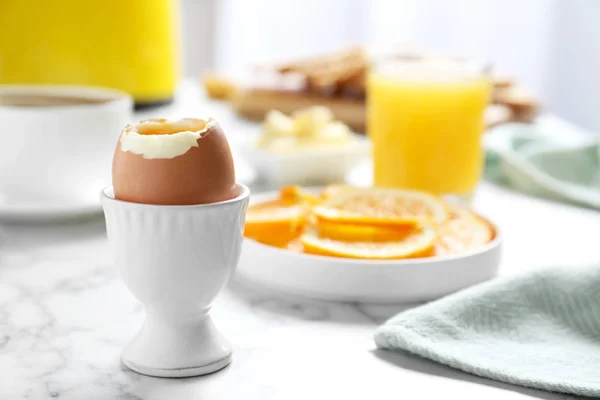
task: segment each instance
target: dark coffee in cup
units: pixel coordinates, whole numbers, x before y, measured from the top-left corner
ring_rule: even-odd
[[[0,95],[0,106],[23,107],[44,107],[71,106],[106,103],[112,100],[108,98],[78,96],[65,94],[29,93],[25,94],[21,93],[5,93]]]

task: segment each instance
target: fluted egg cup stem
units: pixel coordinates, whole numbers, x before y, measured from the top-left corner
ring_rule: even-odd
[[[121,360],[127,367],[142,374],[160,377],[183,377],[207,374],[225,367],[231,360],[231,345],[218,331],[209,315],[211,304],[232,275],[238,262],[242,244],[245,215],[250,193],[247,187],[237,184],[237,197],[231,200],[208,204],[185,206],[162,206],[133,203],[116,200],[110,187],[105,189],[101,195],[106,221],[108,239],[116,268],[130,291],[145,306],[146,318],[140,330],[124,349]]]

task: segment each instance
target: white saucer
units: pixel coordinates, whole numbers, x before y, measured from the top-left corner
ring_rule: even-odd
[[[237,276],[239,280],[280,292],[317,299],[358,302],[377,303],[419,302],[432,300],[486,280],[494,276],[499,266],[502,240],[500,232],[496,231],[496,236],[492,242],[474,251],[459,255],[432,258],[378,261],[349,259],[303,254],[265,245],[249,239],[244,240],[243,249],[237,270]],[[255,203],[276,198],[277,193],[273,192],[254,196],[251,202]]]
[[[60,219],[73,218],[102,212],[99,197],[103,184],[95,185],[84,191],[66,194],[28,188],[10,189],[4,188],[0,193],[0,220],[7,221],[24,221],[22,222],[45,221]]]
[[[0,221],[19,222],[40,222],[75,218],[102,213],[100,201],[100,193],[102,189],[110,184],[110,180],[105,179],[95,180],[88,178],[88,183],[84,188],[67,191],[53,187],[50,191],[45,187],[26,186],[12,187],[0,183]],[[235,160],[236,178],[238,182],[248,185],[252,183],[256,176],[253,170],[237,156]]]

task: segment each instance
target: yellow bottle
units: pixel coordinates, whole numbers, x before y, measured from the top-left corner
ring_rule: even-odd
[[[490,79],[481,71],[474,71],[458,64],[433,63],[429,65],[421,64],[414,61],[406,61],[406,65],[389,65],[384,68],[374,68],[368,79],[368,133],[373,143],[374,173],[375,186],[415,189],[441,195],[454,194],[469,197],[482,174],[484,156],[481,141],[484,125],[484,111],[489,102],[491,91]]]
[[[138,105],[166,102],[172,98],[176,86],[179,70],[179,34],[177,25],[179,20],[179,2],[171,0],[1,0],[0,5],[0,84],[75,84],[111,87],[130,93]]]

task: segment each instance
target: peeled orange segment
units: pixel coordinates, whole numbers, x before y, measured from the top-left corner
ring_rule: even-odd
[[[279,200],[274,200],[250,206],[246,214],[246,219],[244,235],[259,242],[279,247],[284,247],[292,240],[298,237],[302,229],[307,212],[306,207],[302,204],[298,204],[288,205]]]
[[[352,188],[352,190],[343,190],[335,194],[327,200],[313,208],[313,212],[317,219],[330,222],[380,226],[415,225],[426,223],[438,224],[448,219],[448,212],[444,203],[436,197],[420,192],[397,189],[371,188],[367,189],[361,188]]]
[[[433,249],[435,243],[436,235],[435,229],[431,227],[416,228],[413,233],[400,240],[379,242],[371,241],[342,241],[322,237],[314,230],[310,230],[300,236],[300,240],[305,252],[310,254],[331,256],[349,258],[381,260],[384,259],[396,259],[422,257],[430,255]]]
[[[484,245],[492,240],[494,235],[494,231],[490,224],[478,216],[466,209],[454,207],[451,210],[451,218],[438,228],[438,236],[435,246],[435,255],[441,255],[458,254]]]

